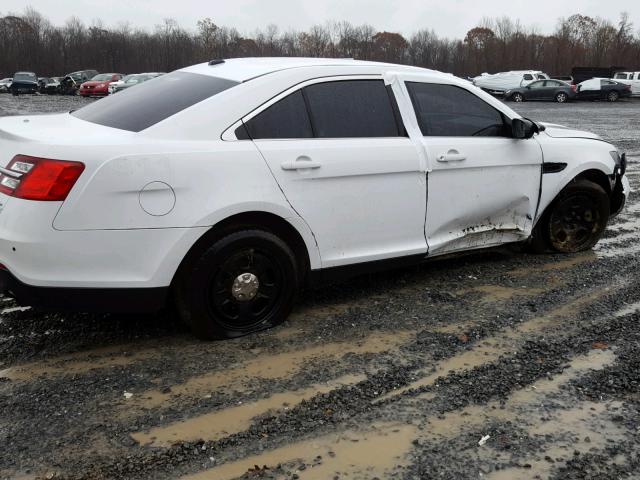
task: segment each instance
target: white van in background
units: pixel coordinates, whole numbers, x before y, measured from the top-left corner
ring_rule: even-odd
[[[613,80],[623,84],[630,85],[632,92],[632,96],[640,96],[640,72],[617,72],[614,77]]]
[[[528,85],[534,81],[539,80],[549,79],[550,77],[542,71],[528,70],[523,70],[519,71],[512,71],[493,74],[484,73],[472,79],[474,85],[494,95],[503,95],[506,91]]]

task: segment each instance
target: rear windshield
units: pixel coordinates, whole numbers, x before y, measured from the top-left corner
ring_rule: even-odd
[[[86,121],[114,128],[136,132],[141,131],[185,109],[238,84],[238,82],[211,76],[178,71],[152,79],[134,88],[127,89],[90,104],[71,113],[76,117]]]

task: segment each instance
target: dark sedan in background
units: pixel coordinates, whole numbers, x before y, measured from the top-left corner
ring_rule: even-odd
[[[38,78],[36,74],[32,72],[17,72],[14,76],[10,87],[9,88],[13,95],[26,94],[32,94],[37,92],[39,87],[38,84]]]
[[[594,78],[580,83],[577,87],[578,99],[583,100],[606,100],[610,102],[615,102],[621,98],[628,98],[632,96],[632,90],[630,85],[620,83],[610,79]]]
[[[569,84],[559,80],[548,79],[536,81],[526,86],[510,90],[505,93],[505,99],[517,102],[530,101],[554,101],[560,103],[565,103],[576,98],[575,86]]]

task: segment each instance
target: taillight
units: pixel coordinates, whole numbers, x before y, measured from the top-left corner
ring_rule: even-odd
[[[571,90],[574,92],[578,91],[577,90],[577,85],[573,84],[571,86]]]
[[[80,162],[65,161],[40,158],[23,155],[16,155],[6,168],[0,168],[0,192],[21,199],[41,201],[64,201],[85,168],[84,164]]]

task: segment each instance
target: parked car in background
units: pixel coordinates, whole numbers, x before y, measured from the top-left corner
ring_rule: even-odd
[[[10,89],[9,91],[12,82],[12,78],[5,78],[1,80],[0,81],[0,93],[9,93]]]
[[[577,98],[581,100],[606,100],[610,102],[616,102],[618,99],[631,97],[631,86],[613,80],[601,78],[595,78],[583,82],[577,85]]]
[[[160,76],[165,73],[159,72],[150,72],[148,73],[134,74],[127,76],[127,79],[121,83],[116,84],[112,90],[112,93],[116,93],[121,91],[143,83],[147,81]]]
[[[34,72],[17,72],[14,76],[11,85],[9,89],[13,95],[26,94],[32,94],[38,92],[38,78]]]
[[[109,94],[113,94],[115,92],[116,88],[123,84],[125,82],[132,76],[131,74],[123,76],[120,80],[113,82],[111,82],[108,87],[108,92]]]
[[[490,74],[484,73],[481,75],[473,78],[473,84],[494,95],[503,95],[508,90],[523,87],[537,80],[542,80],[549,79],[549,76],[543,72],[531,70],[524,70],[522,71],[513,71]]]
[[[48,79],[48,82],[44,86],[42,93],[51,95],[60,93],[62,77],[52,77]]]
[[[557,80],[550,79],[548,80],[540,80],[533,82],[527,86],[507,91],[504,98],[515,102],[532,101],[554,101],[560,103],[565,103],[576,98],[576,86]]]
[[[640,72],[619,72],[614,75],[613,80],[619,83],[629,85],[631,86],[631,91],[633,96],[640,96]]]
[[[70,73],[64,76],[61,82],[60,93],[67,95],[76,95],[78,92],[81,84],[89,80],[97,75],[99,73],[95,70],[83,70]]]
[[[60,85],[59,80],[57,80],[61,77],[55,77],[51,78],[47,77],[40,77],[38,80],[38,89],[39,93],[43,94],[47,93],[51,94],[58,93]]]
[[[589,250],[601,239],[609,219],[621,211],[629,191],[625,155],[593,133],[529,121],[497,99],[455,76],[409,66],[340,59],[296,58],[247,58],[205,63],[182,69],[65,114],[0,118],[0,204],[0,290],[12,293],[22,305],[69,309],[151,311],[160,309],[173,299],[178,314],[202,338],[233,338],[268,328],[285,321],[301,288],[333,277],[422,262],[431,257],[516,242],[528,242],[533,250],[569,253]]]
[[[79,95],[87,97],[92,96],[107,96],[109,92],[108,88],[111,83],[119,81],[124,75],[117,73],[103,73],[95,76],[90,80],[80,84]]]
[[[569,84],[573,84],[574,80],[572,76],[568,75],[570,76],[556,75],[558,76],[550,76],[551,79],[555,80],[559,80],[565,82]]]

